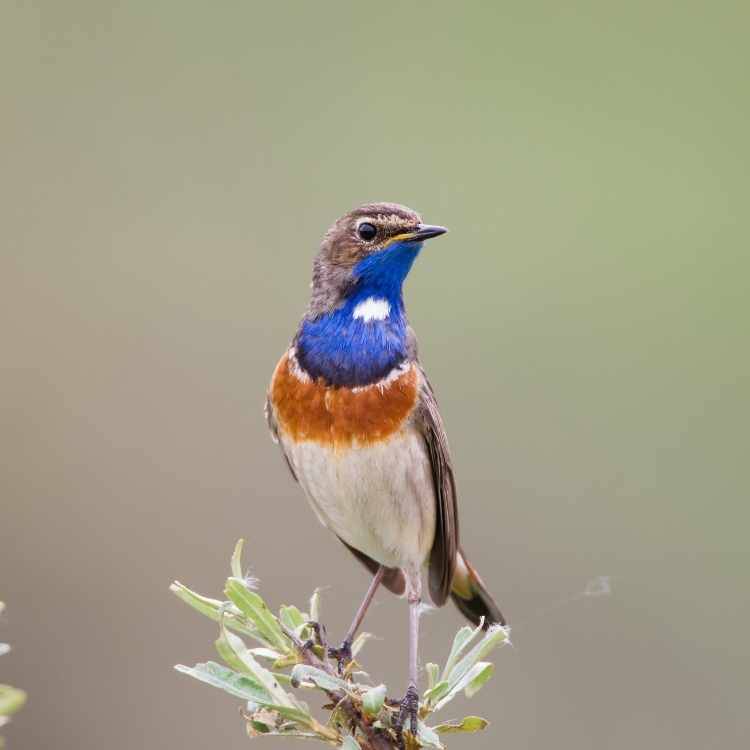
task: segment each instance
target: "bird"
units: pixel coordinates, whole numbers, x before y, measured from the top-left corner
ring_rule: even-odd
[[[371,582],[341,646],[328,652],[340,665],[350,663],[353,639],[380,584],[409,603],[409,651],[408,686],[398,714],[398,724],[416,734],[418,706],[418,636],[423,572],[426,567],[430,599],[439,607],[450,597],[464,616],[477,625],[506,624],[505,619],[460,545],[456,482],[446,432],[432,386],[419,359],[416,336],[408,321],[403,298],[403,284],[425,243],[448,232],[445,227],[423,223],[418,212],[393,202],[366,203],[340,217],[327,231],[313,262],[310,302],[288,347],[274,370],[267,393],[265,413],[272,438],[277,442],[293,478],[300,484],[319,521],[332,532],[372,574]]]

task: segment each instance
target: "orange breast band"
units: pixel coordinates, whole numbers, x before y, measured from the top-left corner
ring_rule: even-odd
[[[320,379],[315,381],[296,370],[297,366],[287,353],[280,360],[272,378],[270,396],[276,420],[281,430],[296,441],[310,441],[338,448],[372,444],[386,439],[401,429],[417,403],[419,382],[418,368],[413,364],[394,376],[375,384],[358,388],[332,387]]]

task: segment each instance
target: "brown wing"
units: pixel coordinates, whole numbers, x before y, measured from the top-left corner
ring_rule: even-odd
[[[423,436],[430,460],[435,491],[436,513],[435,536],[430,556],[429,567],[429,587],[431,598],[436,605],[441,606],[449,596],[456,567],[456,560],[458,548],[458,522],[456,488],[446,434],[433,391],[426,377],[422,372],[424,385],[421,390],[418,407],[415,413],[415,425]]]

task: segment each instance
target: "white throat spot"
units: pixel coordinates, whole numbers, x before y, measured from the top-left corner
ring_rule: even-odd
[[[354,319],[360,318],[365,322],[376,320],[385,320],[389,316],[391,308],[390,304],[388,300],[381,298],[369,297],[361,302],[354,308],[353,315]]]

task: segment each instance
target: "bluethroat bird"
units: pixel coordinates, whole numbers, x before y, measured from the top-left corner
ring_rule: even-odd
[[[407,320],[401,288],[425,241],[446,233],[446,228],[425,224],[414,210],[393,203],[372,203],[359,207],[337,220],[325,235],[313,265],[312,297],[290,346],[273,372],[266,403],[267,422],[295,480],[301,485],[317,517],[374,575],[341,647],[330,651],[342,664],[351,660],[351,643],[380,584],[399,596],[405,593],[409,604],[409,685],[398,716],[415,731],[418,706],[418,626],[423,570],[427,566],[430,598],[441,607],[449,596],[470,621],[505,624],[504,618],[460,546],[456,484],[444,426],[432,388],[418,359],[416,336]]]

